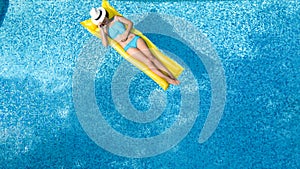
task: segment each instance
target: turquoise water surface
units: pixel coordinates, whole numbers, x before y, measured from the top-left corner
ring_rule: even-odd
[[[134,26],[140,30],[167,55],[182,65],[186,69],[179,78],[181,86],[170,86],[168,90],[164,91],[148,77],[130,64],[110,47],[104,49],[100,40],[94,37],[79,24],[88,17],[90,8],[100,6],[100,1],[73,1],[69,0],[53,1],[16,1],[1,0],[0,31],[0,101],[0,168],[160,168],[286,168],[300,168],[300,111],[299,106],[300,92],[300,47],[300,1],[294,0],[217,1],[160,1],[110,1],[110,4],[126,17],[134,22]]]

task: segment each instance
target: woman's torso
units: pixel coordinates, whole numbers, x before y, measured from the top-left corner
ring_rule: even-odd
[[[123,47],[127,45],[135,36],[135,34],[131,33],[129,33],[127,40],[123,42],[121,41],[123,40],[121,35],[126,31],[126,27],[125,26],[122,22],[114,20],[116,19],[114,18],[110,23],[108,26],[107,33],[110,37],[116,41]]]

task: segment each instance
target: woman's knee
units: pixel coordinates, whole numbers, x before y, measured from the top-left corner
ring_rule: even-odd
[[[157,60],[154,56],[150,55],[149,57],[148,55],[148,59],[152,62],[155,62]]]

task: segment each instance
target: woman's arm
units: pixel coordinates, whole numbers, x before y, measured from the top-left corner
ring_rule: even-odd
[[[99,30],[100,28],[100,33],[103,46],[106,47],[108,46],[108,43],[107,36],[104,29],[106,29],[106,26],[99,26],[98,24]]]
[[[127,29],[126,30],[123,34],[122,41],[126,41],[131,30],[133,26],[133,25],[132,21],[131,21],[124,17],[117,16],[117,18],[114,18],[121,22],[127,25]]]

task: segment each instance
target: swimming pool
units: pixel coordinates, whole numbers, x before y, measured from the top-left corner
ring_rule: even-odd
[[[261,0],[236,2],[232,1],[187,1],[165,2],[157,0],[152,2],[128,1],[109,1],[117,9],[126,17],[133,20],[136,27],[143,32],[162,50],[185,67],[185,71],[179,78],[182,82],[182,86],[172,86],[165,92],[146,76],[138,71],[110,48],[104,49],[97,38],[93,37],[78,23],[88,18],[88,11],[93,7],[99,6],[99,1],[65,1],[11,1],[1,9],[5,15],[0,30],[0,59],[1,101],[0,110],[1,168],[81,168],[299,168],[300,150],[299,70],[300,64],[299,1],[278,0],[270,1]],[[122,137],[139,139],[160,136],[169,131],[177,132],[154,140],[153,144],[128,150],[132,142],[117,142],[112,132],[105,133],[111,129],[121,133]],[[216,122],[216,131],[211,123],[205,123],[211,113],[212,107],[216,107],[220,117],[212,116],[211,122]],[[139,117],[147,117],[148,123],[140,123],[125,118],[133,114]],[[85,120],[83,115],[90,115],[92,109],[98,114],[97,118]],[[202,127],[207,126],[211,133],[204,133],[207,139],[199,139],[201,131],[209,131]],[[91,97],[97,107],[89,107]],[[107,124],[99,120],[99,114]],[[101,141],[112,137],[102,145]],[[99,131],[105,134],[99,138]],[[80,74],[85,70],[90,74]],[[1,1],[5,4],[9,1]]]

